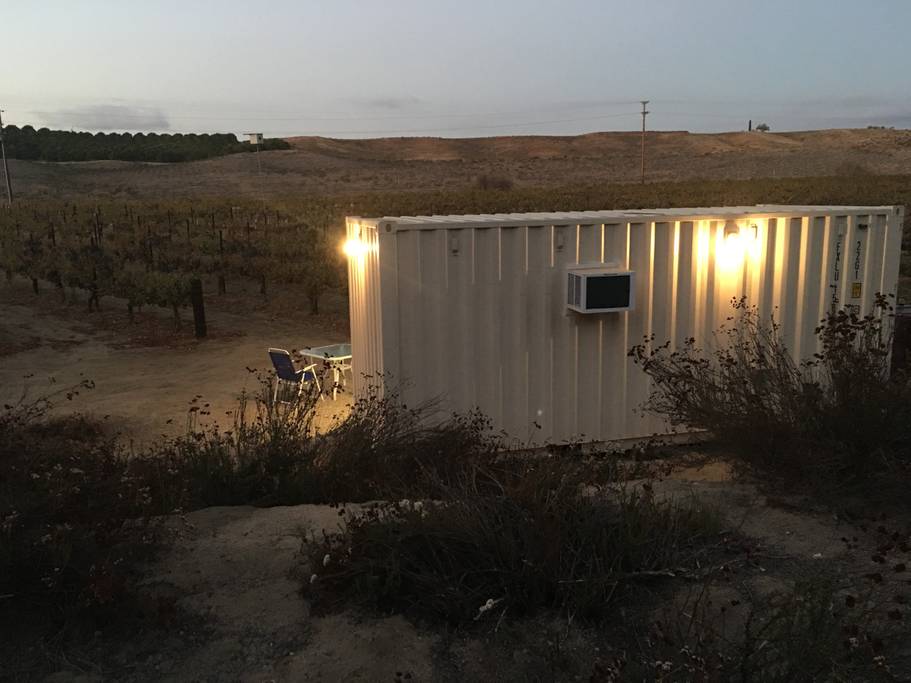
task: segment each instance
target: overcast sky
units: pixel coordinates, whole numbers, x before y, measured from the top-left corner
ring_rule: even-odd
[[[749,118],[785,130],[882,125],[911,128],[911,0],[569,0],[541,2],[533,0],[212,0],[11,0],[3,6],[1,99],[5,123],[82,130],[213,132],[263,131],[268,135],[326,135],[338,137],[433,135],[570,134],[601,130],[630,130],[640,126],[638,99],[650,99],[649,128],[703,132],[745,129]]]

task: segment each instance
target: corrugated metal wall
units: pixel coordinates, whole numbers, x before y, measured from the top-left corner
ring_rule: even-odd
[[[712,343],[714,331],[733,313],[731,301],[744,295],[767,319],[773,312],[794,355],[803,358],[818,350],[814,328],[832,306],[856,305],[863,314],[870,312],[875,292],[894,292],[897,279],[901,216],[893,212],[736,216],[737,224],[756,225],[755,240],[748,241],[741,258],[724,258],[725,217],[705,218],[708,210],[694,210],[692,219],[675,212],[625,212],[622,218],[587,223],[576,213],[572,223],[534,221],[466,227],[435,217],[420,226],[349,218],[349,237],[360,234],[369,247],[364,256],[350,262],[351,318],[355,376],[385,374],[409,406],[439,398],[446,410],[482,409],[496,426],[522,442],[600,441],[645,436],[667,429],[657,418],[636,411],[650,391],[646,375],[626,356],[629,348],[650,335],[676,346],[692,336],[700,346]],[[565,270],[568,265],[602,263],[635,271],[636,307],[630,312],[586,315],[568,312],[565,305]],[[356,392],[364,393],[368,382],[361,377],[354,383]]]
[[[363,248],[357,254],[349,256],[348,280],[349,284],[349,303],[352,351],[353,389],[356,395],[365,396],[369,385],[383,374],[382,328],[383,310],[380,299],[380,257],[377,230],[349,222],[347,228],[347,237],[349,241],[362,244]]]

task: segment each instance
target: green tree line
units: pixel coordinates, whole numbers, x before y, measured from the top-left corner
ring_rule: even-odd
[[[4,139],[8,156],[18,159],[48,161],[75,161],[108,160],[157,162],[180,162],[197,160],[237,153],[256,151],[256,146],[245,142],[239,142],[236,136],[230,133],[204,134],[160,133],[98,133],[52,130],[45,128],[36,129],[29,125],[20,128],[12,125],[4,127]],[[261,146],[263,150],[287,149],[291,147],[284,139],[264,139]]]

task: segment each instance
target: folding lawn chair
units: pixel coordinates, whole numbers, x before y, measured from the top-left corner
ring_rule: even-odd
[[[273,403],[278,400],[280,386],[297,386],[297,397],[303,392],[306,383],[313,382],[322,399],[321,388],[318,377],[315,371],[316,363],[309,365],[299,370],[296,369],[290,354],[287,350],[270,348],[268,352],[276,372],[276,378],[273,396]]]

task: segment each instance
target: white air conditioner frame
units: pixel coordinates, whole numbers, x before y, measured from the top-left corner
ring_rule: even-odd
[[[564,282],[565,290],[563,299],[566,303],[567,309],[582,314],[592,314],[631,311],[635,309],[635,271],[599,264],[594,266],[580,265],[574,265],[567,267]],[[605,276],[628,276],[630,286],[628,306],[605,308],[586,308],[586,285],[588,277],[602,277]],[[569,302],[569,275],[574,275],[581,278],[580,304],[578,306]]]

